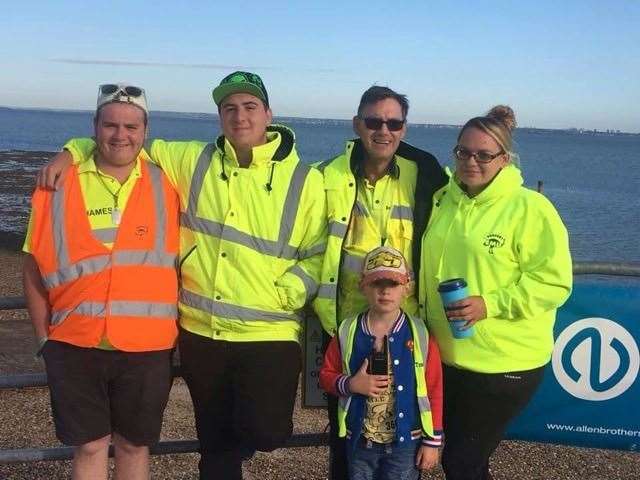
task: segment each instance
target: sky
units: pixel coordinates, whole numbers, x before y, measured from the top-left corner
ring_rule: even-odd
[[[515,111],[520,127],[609,129],[640,133],[640,1],[561,0],[511,1],[357,1],[288,2],[268,1],[129,1],[93,2],[71,0],[37,1],[22,0],[4,8],[0,20],[0,106],[93,110],[99,83],[125,82],[145,88],[151,110],[215,113],[210,90],[234,70],[250,70],[262,76],[268,90],[274,115],[325,118],[352,118],[363,91],[373,84],[386,85],[410,97],[409,122],[418,123],[462,124],[470,117],[483,114],[496,104],[509,104]]]

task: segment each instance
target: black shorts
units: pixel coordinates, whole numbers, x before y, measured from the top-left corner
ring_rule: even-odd
[[[171,359],[172,349],[150,352],[127,352],[78,347],[64,342],[50,340],[44,345],[43,356],[45,361],[57,439],[66,445],[77,446],[98,439],[115,432],[136,446],[152,446],[158,441],[162,424],[162,418],[172,384]]]

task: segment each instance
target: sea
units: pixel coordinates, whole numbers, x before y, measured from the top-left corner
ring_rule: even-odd
[[[571,130],[549,130],[525,128],[515,130],[515,140],[526,185],[535,189],[542,181],[542,191],[555,205],[568,228],[574,261],[627,262],[640,263],[640,135]],[[0,108],[0,152],[18,151],[41,152],[57,152],[69,138],[92,135],[92,112]],[[0,190],[0,232],[23,233],[26,227],[29,209],[28,188],[16,188],[21,181],[31,182],[37,170],[47,158],[39,154],[20,158],[0,153],[0,178],[6,186]],[[298,151],[303,161],[311,163],[331,158],[343,150],[345,141],[354,137],[351,121],[343,120],[299,118],[276,118],[275,122],[287,125],[295,131]],[[172,140],[195,140],[212,141],[219,133],[217,115],[194,113],[152,112],[150,116],[150,137]],[[452,166],[452,151],[460,126],[409,124],[406,141],[435,155],[443,165]]]

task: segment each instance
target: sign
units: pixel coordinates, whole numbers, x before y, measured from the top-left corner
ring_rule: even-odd
[[[323,330],[317,316],[309,310],[305,315],[304,338],[304,359],[302,383],[302,407],[307,408],[327,407],[326,393],[321,388],[319,384],[319,373],[323,360],[323,351],[322,347],[323,337]]]
[[[640,282],[618,277],[609,277],[605,280],[577,277],[571,297],[559,311],[554,333],[556,339],[551,363],[547,367],[542,385],[526,409],[511,424],[507,434],[511,438],[572,445],[640,451],[640,350]]]

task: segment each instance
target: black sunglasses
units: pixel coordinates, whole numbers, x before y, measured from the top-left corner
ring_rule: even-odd
[[[402,129],[405,123],[405,120],[392,119],[384,120],[377,118],[361,118],[365,125],[367,129],[372,130],[380,130],[385,123],[389,131],[398,131]]]
[[[464,147],[457,145],[453,150],[453,154],[457,159],[462,161],[466,161],[475,156],[477,163],[489,163],[496,158],[501,155],[505,153],[504,150],[500,150],[499,152],[494,154],[486,151],[481,151],[473,152]]]
[[[133,97],[139,97],[143,95],[143,91],[141,88],[134,86],[123,86],[115,84],[106,84],[100,86],[100,90],[101,94],[106,95],[111,95],[119,91],[121,91],[128,96]]]

